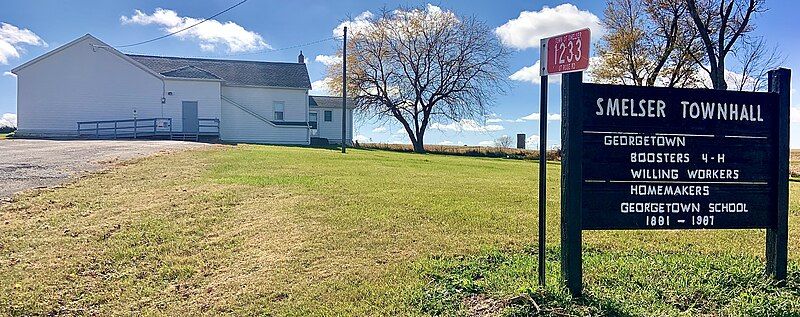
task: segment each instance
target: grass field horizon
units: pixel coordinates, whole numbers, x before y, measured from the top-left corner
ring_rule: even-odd
[[[764,230],[628,231],[591,231],[584,233],[584,264],[585,298],[571,300],[559,285],[559,163],[548,164],[548,288],[539,290],[536,277],[537,161],[405,153],[351,148],[345,156],[335,150],[297,147],[238,145],[176,153],[137,160],[104,172],[93,174],[56,189],[24,191],[10,203],[0,205],[0,315],[263,315],[272,316],[383,315],[556,316],[694,316],[800,316],[800,182],[790,182],[789,280],[783,288],[764,276]],[[793,151],[793,163],[800,163],[800,155]]]

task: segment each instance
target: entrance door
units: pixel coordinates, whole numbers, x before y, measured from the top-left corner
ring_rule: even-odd
[[[197,101],[182,101],[182,125],[184,133],[198,133],[199,131],[198,109],[198,105]]]

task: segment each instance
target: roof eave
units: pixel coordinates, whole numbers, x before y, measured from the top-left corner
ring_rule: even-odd
[[[225,81],[221,79],[201,78],[196,78],[176,77],[164,76],[165,81],[166,80],[171,80],[192,81],[198,81],[213,82],[217,82],[224,83]]]
[[[279,86],[275,86],[253,85],[235,84],[225,83],[224,81],[223,86],[234,87],[255,88],[263,88],[282,89],[303,90],[311,90],[311,87],[295,87]]]

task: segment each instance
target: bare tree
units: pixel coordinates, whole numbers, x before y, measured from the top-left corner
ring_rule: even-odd
[[[735,50],[737,41],[747,36],[755,29],[751,22],[754,15],[765,10],[764,0],[686,0],[689,12],[704,46],[706,67],[701,63],[697,63],[709,74],[713,88],[724,90],[729,89],[726,80],[726,58]],[[763,52],[755,56],[764,56]]]
[[[495,94],[505,91],[506,82],[508,49],[502,46],[487,26],[473,17],[456,16],[453,12],[428,8],[385,10],[360,24],[348,40],[348,88],[354,97],[357,108],[373,119],[398,121],[409,136],[415,152],[424,153],[424,139],[427,128],[434,122],[459,121],[463,119],[483,119]],[[341,78],[339,65],[334,65],[329,70],[329,77],[334,78],[331,90],[341,90]]]
[[[509,148],[512,146],[513,140],[510,136],[506,135],[504,135],[494,140],[495,147],[502,148]]]
[[[767,81],[766,79],[768,71],[779,66],[785,61],[785,57],[778,50],[776,46],[768,47],[763,37],[752,38],[744,37],[737,50],[732,52],[737,59],[742,73],[732,76],[729,74],[726,78],[727,83],[732,83],[735,85],[734,89],[741,91],[757,91],[766,89]]]
[[[644,86],[690,87],[698,85],[699,79],[695,75],[698,69],[693,57],[701,50],[699,39],[688,16],[687,6],[684,0],[609,0],[604,15],[604,24],[609,31],[598,45],[598,50],[601,61],[592,74],[598,82]]]

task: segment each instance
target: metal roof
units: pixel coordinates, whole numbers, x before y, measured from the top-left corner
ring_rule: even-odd
[[[207,79],[220,79],[229,85],[262,86],[312,89],[306,65],[301,63],[266,62],[256,61],[230,60],[171,57],[126,54],[130,58],[150,69],[167,77]]]

